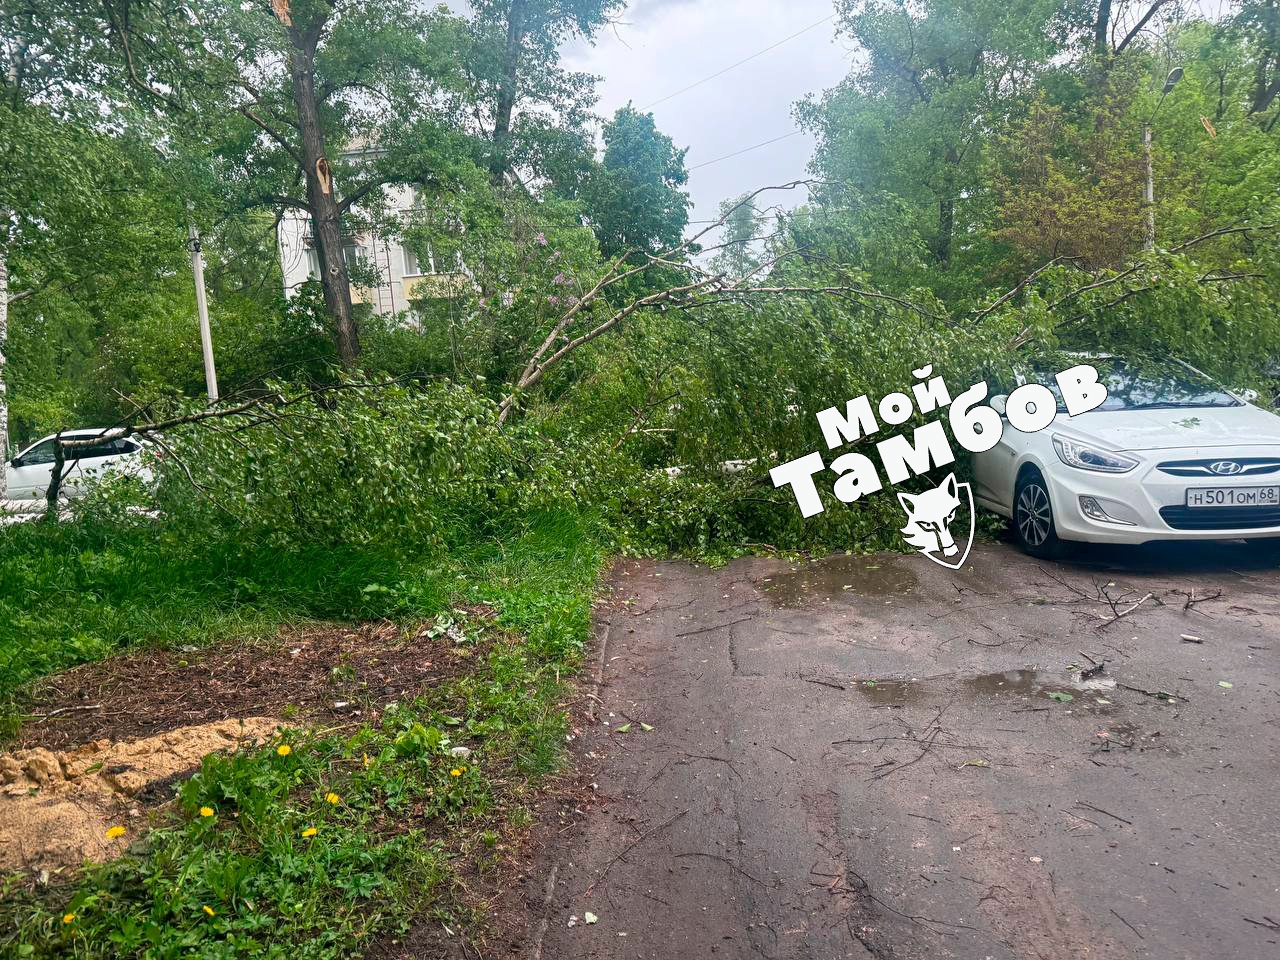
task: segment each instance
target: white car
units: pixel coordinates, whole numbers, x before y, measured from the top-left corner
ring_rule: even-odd
[[[1068,418],[1052,374],[1026,378],[1046,385],[1059,397],[1059,416],[1048,428],[1028,435],[1007,425],[997,446],[974,456],[974,498],[977,504],[1010,519],[1013,534],[1023,549],[1035,556],[1056,556],[1065,541],[1136,544],[1164,540],[1264,539],[1280,537],[1280,418],[1227,391],[1193,368],[1174,361],[1140,361],[1098,356],[1081,360],[1096,367],[1110,394],[1094,411]],[[1003,414],[1005,395],[991,399],[992,407]]]
[[[145,442],[137,438],[120,438],[66,451],[67,459],[62,490],[67,497],[83,494],[86,480],[114,472],[135,475],[146,481],[152,476],[144,461]],[[47,494],[55,459],[54,434],[30,445],[6,465],[6,499],[14,501],[43,500]],[[65,431],[61,434],[64,440],[80,440],[102,436],[113,428],[93,428]]]

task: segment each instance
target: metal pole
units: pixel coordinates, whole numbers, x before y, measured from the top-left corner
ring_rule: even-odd
[[[200,237],[193,221],[189,223],[189,230],[191,257],[207,390],[210,403],[218,401],[218,386],[212,345],[204,278],[203,257]]]
[[[1144,247],[1145,251],[1153,251],[1155,243],[1154,177],[1153,172],[1152,141],[1152,127],[1149,123],[1144,125],[1143,138],[1146,168],[1146,177],[1144,197],[1145,202],[1146,232]]]

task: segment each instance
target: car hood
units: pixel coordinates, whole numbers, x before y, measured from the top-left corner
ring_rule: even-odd
[[[1280,417],[1251,405],[1239,407],[1098,411],[1059,420],[1062,425],[1098,440],[1115,450],[1137,451],[1195,447],[1237,447],[1243,445],[1280,445]]]

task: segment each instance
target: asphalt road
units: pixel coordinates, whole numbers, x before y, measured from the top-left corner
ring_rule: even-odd
[[[835,557],[795,568],[781,560],[747,559],[716,570],[681,563],[625,562],[614,571],[611,599],[600,612],[596,717],[573,744],[588,782],[587,799],[566,806],[522,892],[531,916],[515,955],[542,958],[1073,958],[1260,958],[1280,956],[1280,571],[1240,545],[1091,551],[1063,565],[1034,561],[1003,544],[977,546],[962,572],[949,571],[918,556]]]

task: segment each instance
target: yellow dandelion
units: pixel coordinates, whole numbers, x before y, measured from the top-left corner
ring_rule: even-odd
[[[318,831],[313,827],[309,827],[304,829],[301,834],[302,838],[310,838],[316,836]]]
[[[208,916],[212,917],[217,916],[215,912],[210,906],[205,905],[202,909]]]
[[[71,912],[64,914],[62,921],[64,925],[68,925],[72,923],[76,918],[76,914]]]
[[[200,817],[209,818],[215,816],[215,812],[210,806],[202,806],[199,810]]]
[[[336,792],[328,792],[325,797],[325,801],[332,805],[336,805],[341,802],[341,798]]]
[[[281,744],[276,751],[279,756],[283,757],[288,756],[291,752],[291,747],[287,744]]]
[[[464,771],[458,768],[452,768],[449,774],[453,777],[460,777]]]
[[[363,767],[368,768],[371,762],[367,754],[362,754],[363,763]]]
[[[105,834],[108,839],[115,839],[124,835],[127,831],[125,826],[119,825],[108,827]]]

